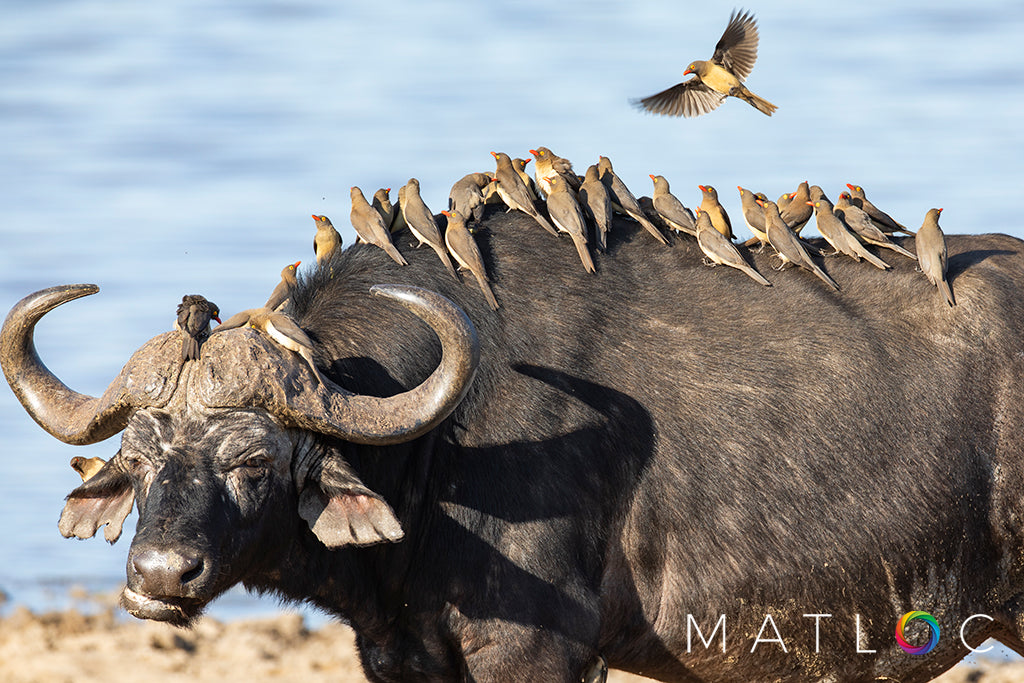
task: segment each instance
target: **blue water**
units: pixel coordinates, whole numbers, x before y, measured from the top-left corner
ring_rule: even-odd
[[[676,0],[616,2],[473,2],[339,3],[326,1],[229,3],[170,0],[161,3],[3,0],[0,27],[0,313],[29,292],[57,283],[95,282],[102,292],[47,315],[36,336],[42,358],[67,384],[80,391],[99,395],[137,346],[170,326],[182,293],[203,292],[228,314],[263,302],[286,262],[312,261],[313,212],[328,214],[350,244],[349,186],[397,188],[414,175],[435,212],[444,207],[450,183],[468,172],[493,168],[491,149],[522,156],[540,144],[572,159],[580,171],[606,154],[637,195],[651,192],[647,173],[664,174],[684,203],[697,204],[699,183],[716,185],[733,216],[738,216],[737,183],[775,197],[807,178],[835,197],[847,181],[863,185],[875,202],[908,226],[918,226],[928,208],[939,205],[946,232],[1004,232],[1024,237],[1018,214],[1024,179],[1024,4],[1006,1],[807,3],[772,1],[751,6],[762,28],[759,58],[747,86],[780,107],[771,119],[735,99],[698,120],[669,119],[640,114],[627,101],[676,83],[689,60],[709,57],[733,6],[710,2],[688,11]],[[118,447],[114,440],[90,447],[67,447],[45,434],[27,417],[5,384],[0,390],[0,524],[3,528],[0,586],[15,601],[39,608],[61,602],[69,584],[109,590],[122,581],[131,522],[118,545],[63,540],[55,529],[64,496],[78,481],[66,462],[74,455],[109,457]],[[229,617],[277,607],[234,594],[213,607],[213,614]]]

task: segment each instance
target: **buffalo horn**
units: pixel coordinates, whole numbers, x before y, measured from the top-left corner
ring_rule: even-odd
[[[48,432],[65,443],[76,445],[96,443],[114,435],[123,429],[134,411],[144,407],[166,405],[176,386],[181,364],[165,346],[181,345],[178,333],[167,333],[151,340],[136,352],[100,398],[75,392],[59,380],[40,360],[34,344],[34,328],[44,315],[61,304],[98,292],[99,288],[92,284],[53,286],[27,296],[13,307],[0,330],[0,361],[5,377],[27,412]]]

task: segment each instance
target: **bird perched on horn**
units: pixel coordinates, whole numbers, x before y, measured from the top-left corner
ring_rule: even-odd
[[[748,11],[738,13],[734,10],[710,60],[698,60],[689,64],[683,75],[694,74],[692,78],[653,95],[634,101],[635,105],[649,112],[662,115],[692,117],[707,113],[715,109],[729,96],[744,100],[769,117],[778,107],[748,90],[743,83],[752,70],[757,57],[759,37],[756,20]]]

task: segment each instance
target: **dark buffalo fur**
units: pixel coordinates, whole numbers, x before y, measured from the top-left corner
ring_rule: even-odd
[[[465,400],[439,428],[412,443],[380,449],[318,438],[323,459],[342,460],[393,507],[407,535],[400,543],[327,550],[291,508],[296,495],[271,496],[274,508],[250,524],[276,524],[253,548],[231,550],[257,560],[248,569],[221,557],[234,582],[325,607],[354,625],[366,672],[373,681],[574,681],[599,652],[614,667],[669,681],[928,679],[963,656],[958,625],[971,614],[986,613],[996,621],[974,620],[966,633],[973,646],[992,634],[1019,648],[1022,551],[1021,393],[1024,307],[1024,243],[1004,236],[949,237],[950,277],[958,305],[951,309],[910,260],[885,252],[891,273],[843,259],[818,259],[842,289],[835,293],[804,270],[771,271],[767,254],[748,258],[775,286],[763,288],[735,269],[705,267],[692,238],[661,246],[633,222],[617,220],[594,276],[584,272],[570,240],[551,237],[528,217],[491,209],[477,235],[501,309],[491,311],[471,276],[457,283],[430,249],[411,249],[408,232],[394,238],[410,265],[401,268],[375,247],[357,244],[303,279],[288,309],[316,342],[318,363],[338,384],[360,393],[390,395],[421,382],[438,363],[439,345],[427,326],[367,290],[377,283],[410,283],[438,291],[462,306],[479,330],[482,364]],[[929,655],[914,657],[896,647],[892,629],[909,610],[928,610],[943,626],[939,647]],[[720,613],[727,616],[728,652],[717,641],[687,653],[687,614],[709,635]],[[769,613],[784,641],[751,646]],[[141,534],[163,514],[146,508],[140,522]],[[814,651],[814,612],[822,614],[820,652]]]

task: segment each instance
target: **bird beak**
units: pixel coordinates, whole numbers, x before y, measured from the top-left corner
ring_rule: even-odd
[[[649,174],[650,179],[653,181],[655,180],[655,176],[653,174]]]
[[[447,217],[451,217],[451,213],[447,210],[442,210],[441,213]]]
[[[298,261],[293,264],[293,265],[296,269],[301,263],[301,261]]]
[[[854,188],[855,187],[851,184],[847,183],[846,186],[852,191]]]
[[[758,199],[759,200],[755,200],[757,204],[763,208],[764,207],[764,203],[763,201]]]
[[[311,216],[314,220],[318,220],[318,216],[316,215],[311,215]]]
[[[940,214],[943,210],[943,208],[938,208],[937,210]]]
[[[814,207],[814,203],[810,201],[805,201],[806,205]]]
[[[392,188],[388,187],[390,188],[386,188],[385,191],[386,193],[390,193]]]
[[[702,192],[706,191],[706,187],[702,185],[698,185],[698,187]]]
[[[216,316],[212,316],[212,319],[216,321],[218,324],[222,324],[222,322],[220,318]]]
[[[490,152],[491,155],[496,158],[498,154],[495,152],[494,151]]]
[[[693,73],[688,67],[683,73],[683,75],[687,75]]]
[[[535,157],[538,156],[538,152],[534,149],[529,149],[528,152]]]

